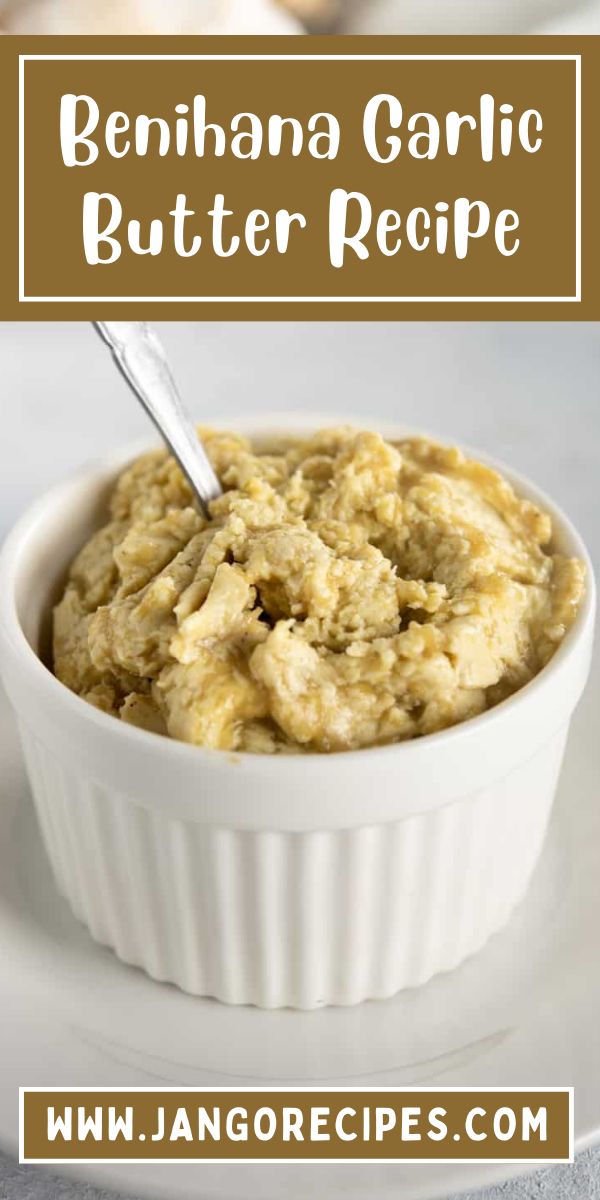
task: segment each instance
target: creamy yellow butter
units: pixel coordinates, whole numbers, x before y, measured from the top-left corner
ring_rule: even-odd
[[[410,738],[445,728],[484,711],[520,688],[546,664],[572,622],[584,590],[584,564],[553,552],[551,518],[520,497],[498,473],[454,450],[421,438],[391,442],[374,433],[345,428],[323,429],[307,440],[281,442],[260,450],[238,435],[203,431],[203,440],[224,489],[206,521],[195,508],[189,488],[175,462],[162,450],[140,457],[119,477],[110,500],[110,518],[74,560],[64,595],[54,612],[54,666],[58,678],[88,701],[130,723],[198,745],[253,752],[341,751]]]

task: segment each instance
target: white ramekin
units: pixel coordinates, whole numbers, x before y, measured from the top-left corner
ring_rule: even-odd
[[[120,958],[188,991],[233,1003],[310,1008],[387,996],[456,966],[500,928],[523,896],[542,847],[571,717],[589,672],[594,618],[594,584],[590,560],[578,534],[547,496],[502,467],[518,489],[553,514],[557,548],[587,560],[587,595],[577,620],[548,666],[527,686],[493,710],[449,730],[402,744],[341,754],[282,757],[235,755],[197,748],[137,730],[98,711],[62,686],[38,656],[47,652],[49,613],[71,558],[97,524],[108,485],[132,448],[55,488],[30,508],[10,535],[0,557],[0,662],[3,681],[16,713],[41,830],[58,886],[95,939],[114,948]],[[305,431],[323,422],[311,416],[278,418],[279,429]],[[371,419],[368,423],[390,437],[406,431]],[[257,418],[245,426],[256,433],[269,425]]]

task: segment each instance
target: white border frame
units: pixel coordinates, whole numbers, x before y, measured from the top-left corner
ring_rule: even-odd
[[[174,1165],[178,1164],[241,1165],[413,1165],[435,1164],[510,1165],[514,1163],[525,1165],[554,1165],[574,1162],[574,1088],[570,1086],[531,1087],[451,1086],[362,1087],[358,1088],[340,1086],[326,1087],[277,1085],[273,1087],[195,1087],[111,1086],[54,1087],[40,1085],[19,1087],[19,1165],[89,1165],[93,1164],[114,1165]],[[25,1158],[24,1153],[24,1097],[26,1093],[67,1093],[71,1095],[84,1095],[88,1093],[154,1093],[161,1095],[176,1093],[194,1094],[201,1097],[207,1093],[231,1094],[242,1098],[248,1094],[297,1093],[347,1093],[357,1091],[381,1096],[386,1093],[403,1094],[429,1094],[436,1098],[441,1092],[472,1093],[474,1098],[484,1094],[492,1094],[506,1097],[507,1093],[531,1093],[542,1094],[567,1093],[569,1097],[569,1158],[501,1158],[405,1158],[380,1159],[376,1158],[283,1158],[173,1158],[98,1158]]]
[[[46,303],[147,304],[162,303],[185,304],[272,304],[276,303],[321,304],[369,303],[378,304],[411,303],[581,303],[582,224],[581,153],[581,54],[300,54],[21,54],[19,58],[19,303]],[[576,215],[575,246],[575,294],[564,296],[256,296],[32,296],[25,294],[24,161],[25,127],[25,63],[37,61],[322,61],[571,61],[575,63],[576,99],[575,158],[575,193]]]

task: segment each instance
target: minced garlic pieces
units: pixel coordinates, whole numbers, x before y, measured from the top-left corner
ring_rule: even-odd
[[[517,494],[490,468],[422,438],[392,443],[373,433],[335,427],[301,441],[283,441],[258,450],[238,435],[203,431],[204,443],[225,490],[206,521],[196,510],[188,485],[173,460],[162,451],[144,455],[121,474],[112,495],[110,519],[77,556],[54,620],[54,658],[57,677],[88,701],[129,723],[199,745],[234,751],[283,752],[348,750],[431,733],[478,714],[520,688],[547,662],[572,622],[584,590],[584,564],[553,553],[551,519]]]

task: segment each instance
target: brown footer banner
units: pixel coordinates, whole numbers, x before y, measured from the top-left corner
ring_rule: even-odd
[[[571,1162],[573,1154],[573,1088],[375,1089],[188,1089],[20,1088],[20,1161],[24,1163],[91,1162],[326,1162],[457,1162]]]

